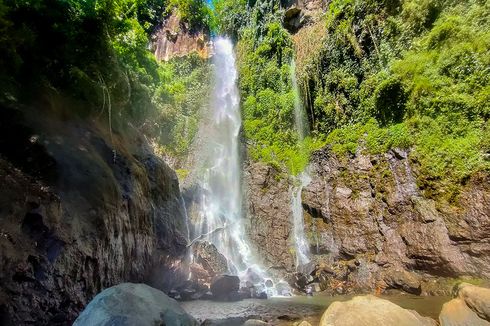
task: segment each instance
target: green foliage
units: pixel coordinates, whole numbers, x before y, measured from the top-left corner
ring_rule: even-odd
[[[316,135],[327,135],[326,141],[337,155],[351,155],[360,149],[373,153],[382,153],[394,147],[413,148],[411,159],[419,165],[420,173],[417,180],[420,187],[430,196],[453,199],[461,185],[475,172],[488,169],[482,155],[488,151],[488,121],[489,117],[490,37],[489,4],[483,1],[474,0],[465,2],[432,0],[370,1],[332,0],[326,15],[326,29],[328,36],[321,39],[323,43],[315,53],[311,53],[307,65],[298,67],[300,84],[304,90],[311,128]]]
[[[459,115],[451,117],[441,116],[434,119],[429,117],[414,117],[403,122],[386,127],[380,127],[374,119],[369,120],[366,124],[359,124],[351,125],[335,130],[328,135],[326,143],[337,156],[342,157],[355,154],[360,150],[372,154],[381,154],[392,148],[411,149],[410,159],[418,166],[417,182],[419,187],[429,196],[453,201],[459,190],[459,185],[465,181],[476,172],[485,170],[490,171],[490,163],[483,158],[482,150],[488,150],[489,129],[483,121],[471,121]]]
[[[301,172],[308,163],[309,153],[306,140],[304,144],[300,139],[294,123],[294,104],[295,94],[292,88],[291,79],[292,42],[288,33],[278,21],[268,23],[264,28],[264,33],[261,38],[256,39],[256,30],[249,28],[243,30],[243,36],[238,45],[239,86],[241,93],[245,135],[248,141],[250,154],[253,159],[267,162],[279,168],[285,169],[294,174]]]
[[[249,19],[249,15],[248,6],[247,0],[214,0],[212,1],[216,16],[216,23],[219,34],[227,35],[231,37],[236,40],[240,31],[246,26]]]
[[[198,131],[198,125],[200,118],[200,111],[210,103],[210,77],[211,72],[209,63],[195,54],[190,56],[181,58],[176,58],[168,62],[160,64],[159,71],[161,83],[154,93],[153,102],[160,110],[158,115],[153,120],[155,132],[159,132],[158,136],[161,143],[165,145],[166,151],[180,158],[184,157],[189,152],[192,143]]]
[[[180,19],[184,22],[188,23],[191,29],[200,28],[207,28],[210,30],[214,30],[216,25],[215,20],[214,14],[210,7],[207,4],[205,0],[168,0],[168,4],[167,11],[169,13],[174,10],[176,10],[178,14]]]
[[[162,21],[163,16],[176,6],[186,18],[201,26],[208,26],[211,15],[205,2],[146,0],[104,0],[100,1],[50,0],[22,1],[6,0],[0,2],[0,44],[3,50],[0,54],[0,86],[2,90],[0,101],[16,98],[28,103],[31,95],[36,101],[40,92],[47,88],[78,100],[82,104],[76,113],[72,107],[72,114],[99,118],[111,128],[120,132],[130,124],[158,142],[158,147],[177,156],[186,154],[198,128],[198,110],[208,102],[209,78],[209,64],[204,60],[193,56],[174,60],[168,63],[157,63],[149,48],[149,36]]]

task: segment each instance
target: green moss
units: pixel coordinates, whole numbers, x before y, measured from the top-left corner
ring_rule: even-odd
[[[187,177],[190,173],[190,171],[185,169],[176,169],[175,171],[180,182],[181,182],[187,178]]]

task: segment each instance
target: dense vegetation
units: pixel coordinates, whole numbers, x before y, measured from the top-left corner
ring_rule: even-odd
[[[70,108],[71,114],[100,117],[114,132],[121,132],[129,123],[154,139],[172,154],[181,154],[187,151],[195,133],[198,107],[207,100],[209,70],[206,61],[193,56],[167,63],[158,63],[149,48],[151,36],[166,17],[175,11],[191,28],[210,29],[213,19],[209,8],[203,0],[180,1],[142,0],[89,0],[85,1],[37,0],[32,1],[2,0],[0,4],[0,45],[2,49],[0,56],[0,100],[3,105],[15,105],[19,102],[37,107],[40,98],[49,98],[48,94],[58,94],[77,100],[79,105]]]
[[[164,152],[181,158],[187,154],[197,131],[200,110],[209,102],[209,62],[194,55],[164,63],[157,62],[149,49],[151,35],[167,16],[175,12],[190,29],[203,29],[211,33],[227,34],[236,41],[245,134],[251,159],[265,161],[293,174],[300,172],[307,164],[311,150],[326,145],[342,160],[361,151],[373,154],[383,153],[395,147],[411,149],[410,158],[417,167],[417,184],[430,196],[451,200],[456,196],[461,185],[477,172],[489,169],[490,129],[488,122],[490,115],[490,4],[483,0],[458,1],[454,0],[331,0],[324,12],[294,35],[284,28],[285,10],[281,0],[213,0],[210,7],[205,0],[64,0],[0,0],[0,81],[2,105],[31,104],[42,94],[56,93],[76,99],[81,105],[71,108],[73,115],[101,117],[114,131],[121,131],[128,122],[155,140]],[[297,93],[292,84],[292,73],[298,77],[300,91],[307,114],[310,136],[303,139],[298,132],[294,117],[294,104]]]
[[[226,12],[221,14],[222,27],[226,30],[238,30],[242,98],[246,129],[254,158],[286,165],[293,174],[299,170],[293,162],[304,162],[304,152],[297,150],[291,123],[291,86],[288,80],[288,66],[295,55],[300,88],[305,104],[312,136],[316,143],[321,141],[340,157],[346,157],[360,151],[376,154],[385,152],[391,148],[412,148],[410,158],[418,167],[417,183],[428,196],[451,200],[457,195],[460,186],[478,171],[488,170],[490,165],[484,154],[489,152],[490,82],[490,7],[487,1],[473,0],[467,2],[435,0],[394,0],[374,1],[332,0],[321,18],[292,37],[279,24],[284,15],[277,1],[255,1],[251,14],[237,14],[239,8],[246,10],[246,2],[232,5],[233,1],[225,1]],[[237,17],[249,17],[245,23]]]
[[[395,1],[377,2],[332,1],[326,16],[326,37],[320,50],[303,64],[302,78],[312,114],[310,118],[317,135],[328,135],[327,142],[337,154],[354,153],[363,145],[368,152],[381,153],[393,147],[413,148],[410,159],[419,166],[418,185],[430,196],[451,199],[457,194],[460,185],[476,172],[490,167],[483,154],[488,151],[488,138],[490,58],[489,7],[485,1],[470,1],[463,3],[456,1],[412,0],[399,2]]]

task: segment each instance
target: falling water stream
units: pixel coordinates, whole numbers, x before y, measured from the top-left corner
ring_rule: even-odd
[[[239,95],[237,87],[237,74],[232,44],[230,40],[223,38],[217,38],[214,42],[214,86],[211,107],[206,118],[205,145],[200,149],[202,153],[201,186],[202,192],[201,196],[200,219],[196,226],[196,234],[204,235],[204,239],[214,244],[219,251],[227,258],[229,272],[235,275],[242,275],[251,267],[256,273],[263,274],[262,270],[255,262],[248,243],[243,223],[241,165],[239,147],[239,137],[241,126],[241,116],[239,104]]]
[[[312,181],[308,173],[308,169],[304,169],[295,179],[291,191],[291,200],[293,219],[293,230],[295,246],[296,262],[296,268],[309,263],[309,246],[304,232],[305,228],[304,225],[302,201],[302,190]],[[291,70],[290,74],[294,93],[294,108],[295,124],[301,151],[301,144],[306,135],[305,118],[304,110],[301,101],[296,78],[296,70],[295,61],[293,60],[291,64]]]

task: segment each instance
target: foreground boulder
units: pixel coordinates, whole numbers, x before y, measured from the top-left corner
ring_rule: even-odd
[[[98,294],[88,305],[76,320],[73,326],[128,326],[132,325],[147,326],[161,325],[172,326],[188,326],[198,325],[195,319],[187,314],[179,305],[176,301],[168,297],[162,292],[144,284],[123,283],[105,290]]]
[[[455,294],[456,298],[444,304],[439,319],[441,326],[490,326],[490,289],[480,287],[465,283],[461,283],[456,287]]]
[[[464,300],[467,305],[481,318],[486,320],[490,322],[490,289],[476,286],[466,283],[461,283],[458,287],[458,297]]]
[[[437,325],[436,321],[430,318],[420,316],[417,312],[404,309],[389,301],[369,295],[355,297],[351,300],[344,302],[335,302],[329,306],[323,315],[320,322],[320,326],[394,326],[433,326]]]
[[[478,317],[478,315],[467,306],[463,300],[456,298],[444,304],[441,312],[439,317],[440,325],[443,326],[490,326],[490,323]]]

